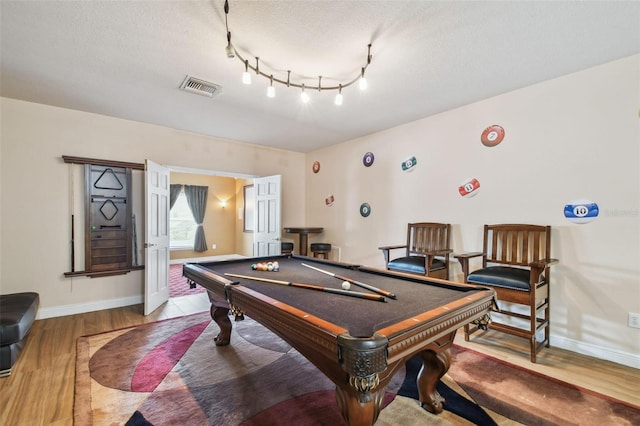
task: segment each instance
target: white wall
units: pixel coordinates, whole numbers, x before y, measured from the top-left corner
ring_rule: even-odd
[[[552,344],[640,368],[640,330],[627,327],[627,312],[640,312],[640,84],[640,55],[631,57],[508,93],[451,111],[307,154],[306,161],[307,186],[306,199],[307,224],[326,227],[321,239],[342,247],[342,261],[384,267],[383,257],[377,246],[405,243],[406,223],[416,221],[435,221],[452,223],[453,245],[455,253],[482,250],[482,225],[486,223],[530,223],[552,225],[552,255],[561,261],[552,268]],[[576,199],[588,199],[600,205],[600,216],[591,223],[578,225],[570,222],[563,216],[564,205]],[[506,132],[504,142],[490,149],[481,144],[480,136],[485,127],[500,124]],[[467,178],[477,178],[482,186],[474,198],[462,198],[456,189]],[[417,167],[411,172],[401,171],[401,162],[412,155],[418,159]],[[374,153],[376,162],[370,167],[363,167],[362,156],[369,151]],[[364,201],[372,206],[372,214],[365,219],[359,214],[359,207]],[[322,167],[317,175],[312,172],[313,161],[320,161]],[[334,194],[335,203],[327,208],[324,199]],[[455,264],[456,279],[462,280],[460,266]]]
[[[65,278],[63,273],[70,270],[70,166],[61,160],[63,155],[143,163],[147,158],[161,164],[189,168],[263,176],[282,174],[282,222],[304,222],[304,154],[213,138],[162,127],[5,98],[1,98],[0,193],[0,251],[0,292],[38,291],[41,297],[40,318],[141,303],[143,288],[143,271],[137,271],[114,277],[92,278],[83,277]],[[134,181],[134,210],[141,212],[143,187],[141,173]],[[75,251],[84,251],[81,241]],[[76,270],[82,270],[82,264],[76,263]]]
[[[404,242],[407,222],[428,220],[452,223],[455,252],[480,250],[483,223],[515,222],[548,224],[553,227],[552,255],[561,261],[552,270],[552,344],[640,368],[640,330],[627,327],[627,312],[640,312],[640,133],[638,110],[640,103],[640,59],[638,55],[546,82],[305,155],[214,138],[151,125],[2,98],[0,116],[0,292],[35,291],[42,295],[41,318],[141,302],[143,272],[134,272],[121,276],[89,279],[84,277],[65,278],[62,273],[69,270],[69,168],[59,157],[66,155],[143,163],[145,157],[166,165],[258,175],[283,175],[283,222],[326,227],[324,233],[312,239],[341,247],[343,261],[384,267],[378,246]],[[579,226],[563,218],[564,204],[580,197],[597,202],[602,210],[596,221]],[[482,129],[497,123],[506,129],[505,141],[490,149],[479,143]],[[456,189],[469,176],[481,180],[481,190],[475,198],[461,198]],[[410,173],[401,172],[400,163],[410,155],[418,157],[418,167]],[[368,150],[375,154],[375,165],[365,169],[361,158]],[[360,217],[359,206],[365,201],[373,207],[369,218]],[[320,173],[312,174],[311,165],[317,159],[322,165]],[[335,204],[327,208],[324,198],[334,194]],[[133,184],[142,193],[141,183]]]

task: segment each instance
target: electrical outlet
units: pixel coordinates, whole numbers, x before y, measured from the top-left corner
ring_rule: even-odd
[[[636,313],[630,312],[628,314],[628,326],[634,328],[640,328],[640,313]]]
[[[212,244],[212,249],[214,249],[214,251],[217,247],[217,245],[216,244]]]

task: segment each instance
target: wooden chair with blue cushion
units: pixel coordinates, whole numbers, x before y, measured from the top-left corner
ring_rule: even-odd
[[[528,339],[530,343],[530,354],[531,362],[536,362],[536,355],[543,346],[549,347],[550,317],[549,293],[550,275],[549,267],[559,261],[550,257],[551,235],[551,226],[519,224],[484,225],[483,252],[462,254],[453,256],[460,261],[466,282],[493,288],[496,292],[499,307],[497,311],[510,321],[501,322],[491,321],[487,328],[493,329]],[[486,330],[487,324],[476,324],[464,326],[465,340],[469,341],[469,335],[478,330]],[[469,259],[482,256],[482,269],[470,271]],[[544,338],[539,342],[536,333],[544,329]],[[521,305],[527,305],[526,310]]]
[[[451,252],[450,245],[450,224],[427,222],[409,223],[407,229],[407,241],[405,245],[384,246],[379,248],[383,253],[387,269],[392,271],[408,273],[444,279],[449,279],[449,260]],[[391,250],[404,249],[404,256],[390,260]]]

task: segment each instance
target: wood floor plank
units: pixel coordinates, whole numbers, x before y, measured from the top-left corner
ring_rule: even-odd
[[[640,370],[592,357],[581,355],[564,349],[552,347],[542,349],[538,354],[536,363],[530,363],[528,340],[495,331],[490,330],[483,333],[473,335],[470,342],[465,342],[462,330],[456,335],[455,343],[459,345],[494,357],[510,363],[601,394],[606,395],[614,399],[640,406]]]
[[[37,369],[20,373],[15,378],[9,388],[0,390],[2,392],[8,392],[12,393],[9,403],[2,411],[7,413],[2,423],[4,426],[41,425],[49,424],[44,421],[44,411],[45,401],[49,398],[55,397],[55,394],[48,393],[47,382],[49,378],[48,370],[41,370]]]
[[[57,357],[53,363],[53,372],[50,372],[49,377],[48,388],[52,395],[73,395],[75,386],[75,364],[76,358],[75,353],[63,354]],[[45,399],[44,414],[44,424],[53,424],[72,420],[73,407],[74,399],[66,397],[61,399],[51,398]]]

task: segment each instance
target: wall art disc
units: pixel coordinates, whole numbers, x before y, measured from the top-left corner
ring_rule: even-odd
[[[470,198],[476,196],[480,189],[480,182],[476,178],[472,178],[464,181],[458,188],[459,194],[463,197]]]
[[[312,164],[312,169],[313,173],[318,173],[320,170],[320,162],[318,161],[314,161],[313,166]]]
[[[401,165],[403,171],[408,172],[412,171],[415,167],[417,164],[417,160],[415,156],[413,156],[403,161]]]
[[[571,223],[583,224],[591,222],[599,216],[599,208],[597,203],[583,199],[578,199],[570,202],[564,206],[564,215]]]
[[[367,203],[362,203],[360,207],[360,213],[362,217],[367,217],[370,215],[371,211],[371,206]]]
[[[362,160],[365,167],[370,167],[374,162],[375,158],[373,153],[372,152],[368,152],[363,156],[363,160]]]
[[[329,207],[332,206],[335,201],[335,199],[334,195],[328,195],[325,199],[325,205]]]
[[[492,147],[498,145],[503,139],[505,135],[505,131],[501,126],[497,125],[493,125],[488,127],[482,132],[481,136],[481,140],[482,144],[488,147]]]

